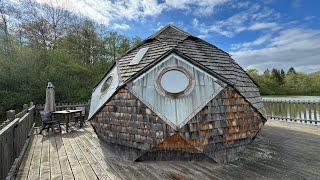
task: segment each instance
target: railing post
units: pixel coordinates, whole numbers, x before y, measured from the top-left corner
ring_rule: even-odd
[[[302,100],[297,100],[291,99],[287,100],[279,99],[278,100],[274,99],[263,99],[263,102],[265,106],[266,112],[266,116],[272,119],[283,121],[288,121],[292,122],[292,121],[301,123],[319,125],[320,115],[320,101]]]
[[[28,104],[23,104],[23,110],[24,110],[28,109]]]
[[[318,121],[317,114],[317,105],[315,101],[313,105],[314,117],[315,123],[317,126],[317,119]]]
[[[6,116],[7,120],[11,120],[10,121],[14,119],[15,117],[15,113],[16,115],[15,110],[10,110],[6,112]]]

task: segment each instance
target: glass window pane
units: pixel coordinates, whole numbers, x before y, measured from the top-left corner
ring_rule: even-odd
[[[103,93],[108,90],[112,82],[112,78],[113,80],[112,76],[109,76],[104,83],[101,89],[102,94]]]
[[[188,87],[189,83],[189,79],[186,74],[180,71],[176,70],[170,70],[163,74],[163,75],[161,78],[161,85],[164,90],[170,93],[178,93],[182,92]]]

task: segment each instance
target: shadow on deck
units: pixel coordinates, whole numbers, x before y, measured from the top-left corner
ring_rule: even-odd
[[[19,169],[17,179],[107,179],[319,179],[320,175],[320,127],[280,122],[270,120],[263,128],[261,134],[254,143],[250,145],[237,161],[224,165],[209,162],[189,161],[167,161],[145,162],[132,162],[124,160],[110,152],[105,144],[99,140],[88,123],[83,129],[75,129],[71,133],[67,133],[45,136],[39,135],[35,135]]]

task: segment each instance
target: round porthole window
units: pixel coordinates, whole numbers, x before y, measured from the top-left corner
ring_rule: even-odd
[[[171,68],[166,68],[160,71],[159,75],[158,75],[156,83],[156,87],[161,94],[163,95],[167,95],[175,97],[181,97],[181,96],[189,94],[189,93],[192,89],[193,85],[194,85],[192,76],[191,75],[187,70],[181,67],[169,67]]]
[[[101,93],[105,93],[109,88],[111,85],[113,78],[112,76],[109,76],[105,81],[102,86],[101,91]]]

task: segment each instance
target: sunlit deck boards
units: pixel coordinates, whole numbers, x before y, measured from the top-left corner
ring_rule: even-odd
[[[268,121],[257,141],[249,147],[239,160],[227,165],[221,165],[208,162],[174,162],[170,161],[154,162],[131,162],[124,160],[120,157],[114,155],[97,137],[88,123],[85,129],[75,130],[70,133],[55,136],[51,135],[49,136],[35,135],[20,168],[17,178],[20,179],[109,179],[260,179],[258,178],[267,179],[319,179],[320,175],[320,127],[309,126],[305,125],[297,125],[280,122]]]

